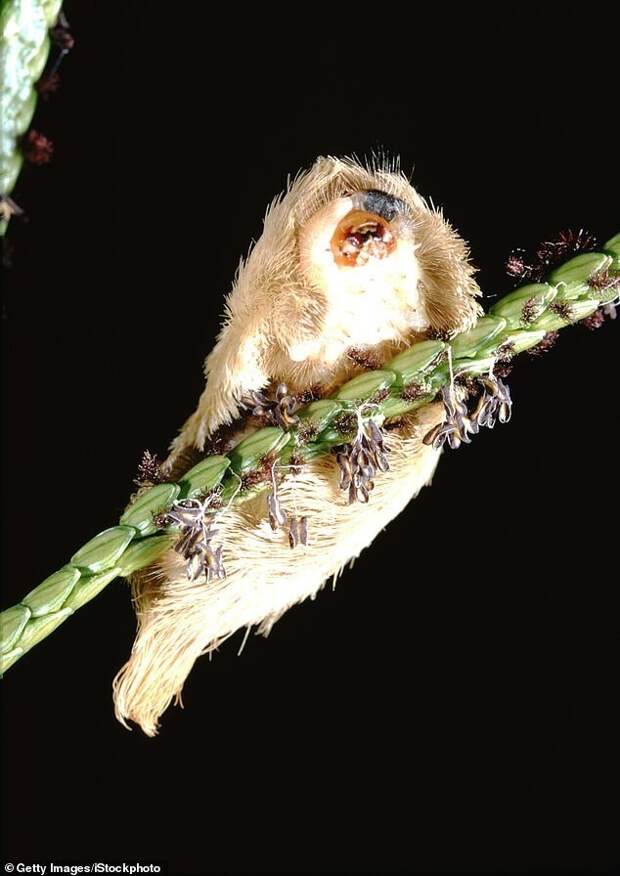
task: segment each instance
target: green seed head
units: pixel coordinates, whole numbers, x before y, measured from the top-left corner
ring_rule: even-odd
[[[2,675],[22,656],[24,652],[22,648],[19,647],[8,652],[2,654],[0,658],[0,675]]]
[[[531,284],[517,288],[504,297],[491,308],[490,313],[506,320],[508,328],[515,329],[522,326],[524,306],[527,305],[530,315],[535,319],[556,296],[556,290],[547,283]]]
[[[69,608],[64,608],[50,614],[36,618],[32,618],[25,626],[19,642],[19,648],[23,654],[37,644],[54,630],[69,617],[73,614],[73,610]]]
[[[541,330],[514,330],[506,333],[505,338],[505,342],[510,345],[511,353],[516,354],[523,352],[537,345],[544,337],[547,331]]]
[[[418,343],[399,354],[387,363],[385,368],[396,373],[400,386],[405,386],[413,381],[438,360],[447,348],[447,344],[441,341],[431,340]]]
[[[599,306],[617,296],[614,271],[620,257],[620,234],[605,243],[605,252],[581,254],[553,272],[552,283],[529,284],[512,291],[469,331],[457,336],[449,345],[441,341],[423,341],[397,355],[380,371],[367,371],[345,384],[334,397],[310,403],[297,412],[300,423],[286,432],[276,427],[263,428],[245,439],[226,456],[209,456],[186,473],[179,485],[161,483],[144,491],[124,513],[120,525],[99,534],[74,554],[70,564],[44,581],[19,604],[0,614],[2,634],[1,671],[6,670],[28,650],[119,575],[126,576],[159,560],[176,543],[178,532],[166,531],[154,534],[153,516],[165,511],[177,498],[193,498],[222,486],[219,502],[243,501],[270,485],[268,476],[270,465],[317,458],[347,439],[342,429],[356,426],[358,414],[368,414],[377,425],[427,404],[450,380],[450,366],[456,376],[490,374],[505,344],[509,355],[517,354],[544,341],[546,334],[591,315]],[[348,412],[353,419],[348,426],[340,415]],[[301,443],[298,436],[304,426],[308,432]],[[451,361],[442,355],[449,348]]]
[[[102,571],[115,565],[118,560],[137,533],[136,528],[125,526],[116,526],[104,531],[92,539],[71,557],[71,565],[83,570],[93,573]]]
[[[170,506],[178,496],[180,489],[179,485],[166,483],[153,486],[140,495],[130,508],[126,511],[120,519],[120,524],[134,527],[144,536],[156,532],[157,528],[153,522],[153,517],[159,514]]]
[[[231,469],[238,474],[242,474],[256,468],[264,457],[279,452],[289,441],[292,435],[276,427],[267,427],[257,431],[244,440],[230,452]]]
[[[29,620],[31,616],[31,612],[29,608],[19,604],[7,609],[0,614],[0,632],[2,643],[2,653],[4,654],[12,650],[14,642],[18,640],[26,624]]]
[[[175,542],[176,536],[168,532],[137,541],[129,547],[118,561],[118,574],[126,577],[136,571],[149,565],[162,557],[165,552],[169,550]]]
[[[603,244],[603,250],[606,252],[617,255],[620,255],[620,232]]]
[[[401,416],[406,413],[410,412],[428,402],[430,396],[426,395],[411,401],[398,397],[390,397],[380,404],[380,408],[383,415],[386,420]]]
[[[38,51],[31,59],[28,63],[28,69],[32,81],[35,82],[41,77],[46,63],[50,45],[49,37],[46,35]]]
[[[62,607],[80,577],[80,572],[77,568],[67,565],[44,580],[41,584],[27,595],[21,602],[30,609],[33,617],[38,617],[57,610]]]
[[[230,465],[230,460],[223,456],[211,456],[203,460],[186,473],[180,483],[180,490],[179,497],[183,499],[192,498],[209,492],[217,487]]]
[[[343,406],[334,400],[325,399],[311,402],[297,411],[297,415],[303,423],[315,428],[320,433],[343,408]]]
[[[475,376],[489,373],[496,363],[496,359],[494,356],[483,359],[478,359],[471,361],[464,360],[454,363],[453,370],[455,377],[464,374],[468,374]]]
[[[616,273],[620,272],[620,234],[617,234],[609,240],[603,245],[603,250],[612,257],[612,262],[610,266],[610,270]]]
[[[36,106],[37,98],[36,92],[33,91],[19,109],[14,118],[14,122],[13,129],[15,137],[19,137],[25,133],[30,126]]]
[[[81,576],[73,591],[63,605],[64,608],[69,608],[75,611],[92,599],[112,581],[121,575],[121,569],[117,566],[102,572],[91,575],[87,575]]]
[[[588,280],[591,275],[607,270],[612,262],[612,257],[604,253],[593,252],[579,254],[551,272],[550,277],[550,282],[557,286],[558,299],[567,300],[573,300],[588,292]]]
[[[23,157],[20,151],[8,156],[0,156],[0,193],[5,194],[10,194],[14,187],[20,172],[23,162]]]
[[[583,300],[581,301],[570,301],[570,314],[568,318],[549,310],[536,321],[536,329],[546,332],[553,331],[563,328],[569,323],[574,323],[589,316],[597,310],[599,305],[598,301]]]
[[[336,399],[353,402],[367,400],[378,392],[387,389],[393,384],[396,379],[396,375],[391,371],[373,371],[361,374],[344,384],[335,395]]]
[[[494,316],[488,316],[480,319],[472,329],[457,336],[451,343],[452,354],[455,359],[475,356],[480,347],[488,342],[502,331],[506,327],[507,323],[506,319]]]

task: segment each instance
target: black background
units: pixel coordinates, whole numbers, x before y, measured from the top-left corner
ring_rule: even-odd
[[[135,622],[125,585],[117,582],[8,673],[4,686],[4,859],[162,859],[173,873],[600,870],[619,863],[617,730],[609,707],[616,695],[617,322],[596,333],[572,328],[546,359],[520,362],[510,380],[515,406],[513,422],[444,457],[434,481],[339,582],[279,621],[268,641],[253,636],[237,658],[241,635],[195,667],[185,687],[185,711],[170,709],[156,740],[123,730],[113,719],[110,682],[131,648]],[[238,258],[260,231],[264,207],[291,174],[321,154],[364,154],[381,147],[398,154],[421,194],[432,197],[471,244],[483,290],[494,295],[511,287],[502,266],[513,246],[529,247],[567,227],[588,227],[603,241],[618,231],[616,17],[601,4],[434,6],[431,11],[348,4],[290,6],[269,20],[262,9],[131,3],[121,9],[102,3],[67,4],[77,47],[63,65],[61,91],[37,110],[35,127],[54,139],[57,154],[49,167],[24,171],[14,194],[31,218],[9,230],[14,252],[4,303],[4,599],[7,606],[67,560],[76,547],[115,520],[123,507],[143,448],[163,452],[202,389],[201,364],[212,343]]]

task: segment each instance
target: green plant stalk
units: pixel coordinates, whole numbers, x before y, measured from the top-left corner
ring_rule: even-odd
[[[8,197],[13,190],[23,162],[23,156],[18,142],[30,125],[35,109],[38,95],[35,86],[43,71],[48,57],[50,44],[48,32],[56,21],[61,7],[61,0],[4,0],[0,4],[0,197]],[[6,232],[11,211],[5,208],[0,215],[0,237]]]
[[[605,244],[601,252],[578,255],[552,271],[546,283],[530,284],[517,288],[495,303],[473,328],[448,341],[434,340],[417,342],[377,370],[365,372],[340,387],[333,397],[312,402],[297,412],[299,423],[287,433],[278,427],[261,428],[235,446],[227,456],[208,456],[183,476],[178,484],[158,484],[142,492],[121,518],[118,525],[96,536],[73,555],[69,563],[0,615],[1,669],[2,673],[114,579],[153,564],[179,537],[172,529],[160,529],[154,519],[178,500],[203,497],[219,487],[223,503],[244,501],[269,483],[240,491],[241,477],[258,468],[267,456],[287,465],[294,453],[296,464],[325,454],[351,437],[338,429],[337,417],[352,411],[380,426],[387,420],[407,414],[434,400],[439,390],[455,376],[478,376],[489,372],[499,356],[514,356],[537,345],[547,334],[583,319],[618,297],[617,279],[620,275],[620,233]],[[415,398],[410,400],[412,386],[416,386]]]

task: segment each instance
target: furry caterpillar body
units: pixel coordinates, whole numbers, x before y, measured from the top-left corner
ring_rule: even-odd
[[[285,382],[292,391],[324,395],[363,369],[364,358],[383,363],[402,347],[433,332],[447,335],[471,327],[480,313],[477,288],[464,243],[437,212],[430,209],[395,167],[365,166],[349,160],[319,159],[310,171],[298,177],[267,214],[264,233],[241,270],[227,302],[227,319],[206,365],[207,385],[196,409],[173,444],[164,470],[182,472],[187,455],[204,453],[205,444],[228,428],[247,429],[239,419],[248,394]],[[291,549],[285,532],[270,528],[264,492],[217,513],[217,542],[221,545],[226,577],[216,580],[189,580],[184,559],[172,550],[155,565],[134,575],[131,582],[139,627],[130,659],[114,681],[116,717],[137,722],[148,735],[156,734],[160,716],[173,699],[179,700],[182,686],[196,659],[242,628],[256,627],[265,635],[288,608],[314,594],[375,539],[377,535],[431,479],[440,452],[422,443],[422,437],[443,419],[443,405],[434,402],[384,433],[390,469],[378,476],[368,504],[350,505],[338,487],[338,465],[333,455],[306,463],[299,471],[285,472],[278,493],[282,509],[309,521],[308,544]]]
[[[391,470],[377,480],[368,506],[347,505],[338,487],[338,471],[333,455],[309,463],[299,476],[286,478],[278,491],[282,507],[309,518],[308,546],[299,545],[293,552],[283,530],[272,531],[265,515],[265,496],[231,508],[217,520],[218,536],[223,546],[226,577],[218,582],[188,581],[181,555],[171,551],[157,567],[137,574],[131,582],[138,619],[138,631],[131,657],[115,681],[115,703],[118,720],[137,722],[148,735],[156,733],[158,719],[175,697],[178,701],[183,684],[198,656],[214,649],[239,629],[255,627],[266,636],[275,622],[292,606],[312,596],[326,583],[338,576],[349,561],[358,556],[432,477],[440,453],[422,444],[421,437],[443,418],[442,405],[430,405],[418,416],[409,439],[394,434],[386,439]]]

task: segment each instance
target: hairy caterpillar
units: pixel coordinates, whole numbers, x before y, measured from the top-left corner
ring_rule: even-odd
[[[215,346],[206,361],[207,383],[196,410],[182,428],[162,469],[165,478],[176,480],[208,452],[220,452],[257,428],[263,400],[275,397],[281,417],[286,415],[287,398],[321,398],[368,367],[377,368],[417,338],[449,337],[474,325],[481,312],[466,245],[439,213],[429,207],[395,166],[322,157],[270,205],[262,235],[240,270],[226,304],[226,319]],[[389,469],[356,481],[360,502],[348,501],[341,488],[351,457],[324,456],[300,465],[280,466],[267,457],[253,483],[239,483],[239,490],[249,490],[247,502],[221,505],[215,515],[219,556],[225,575],[192,578],[183,555],[171,549],[159,562],[133,575],[131,581],[139,626],[132,654],[113,684],[116,712],[120,721],[134,720],[149,736],[157,732],[159,717],[180,691],[195,661],[242,627],[266,634],[288,608],[313,594],[372,542],[377,533],[429,482],[441,452],[421,440],[443,422],[444,408],[438,401],[395,422],[382,439]],[[362,470],[372,437],[357,433]],[[251,492],[257,477],[274,484],[270,494]],[[355,421],[342,428],[356,430]]]

